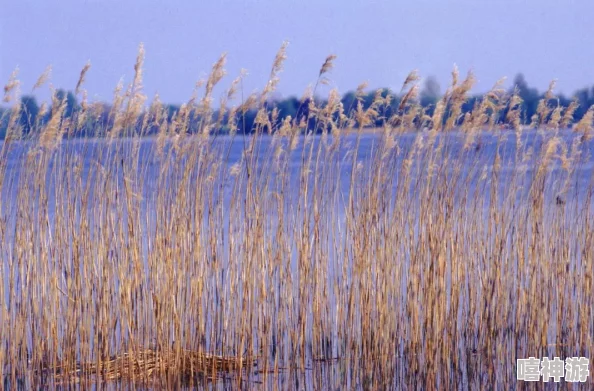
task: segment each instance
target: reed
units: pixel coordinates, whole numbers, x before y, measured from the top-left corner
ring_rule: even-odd
[[[99,121],[94,102],[87,102],[84,80],[93,74],[86,64],[75,89],[85,104],[71,117],[65,117],[65,102],[53,95],[50,119],[24,137],[18,121],[20,110],[16,72],[5,88],[9,129],[0,157],[0,376],[2,389],[90,387],[91,383],[109,388],[334,389],[519,389],[515,371],[516,358],[592,356],[594,328],[592,273],[594,249],[592,142],[592,109],[575,125],[572,117],[577,105],[558,106],[552,85],[530,125],[522,116],[520,96],[504,91],[499,83],[465,116],[461,110],[475,81],[472,73],[462,80],[455,68],[450,86],[430,117],[418,103],[419,74],[413,71],[403,84],[400,97],[378,92],[371,107],[362,105],[363,84],[358,92],[352,117],[346,115],[337,91],[331,90],[326,101],[314,100],[328,80],[336,58],[331,55],[323,62],[315,85],[303,95],[301,117],[279,120],[280,112],[265,105],[279,81],[287,48],[284,44],[275,58],[264,92],[237,100],[245,73],[233,81],[221,99],[222,114],[213,108],[213,90],[225,77],[225,55],[213,65],[212,73],[172,117],[156,97],[149,105],[142,89],[143,47],[139,51],[132,83],[116,87],[109,122]],[[238,124],[249,109],[258,112],[252,136],[237,135]],[[383,126],[370,136],[367,127],[379,119]],[[214,134],[223,124],[232,131],[228,137]],[[401,101],[396,112],[386,110],[393,98]],[[200,118],[198,131],[188,129],[191,118]],[[41,89],[49,77],[49,67],[35,87]],[[76,138],[93,128],[96,138]]]

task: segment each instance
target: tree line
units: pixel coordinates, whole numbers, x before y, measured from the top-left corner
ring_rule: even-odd
[[[380,93],[383,98],[390,94],[393,98],[385,109],[384,118],[389,116],[397,111],[402,97],[388,89],[372,90],[359,96],[355,91],[350,91],[341,96],[341,102],[346,116],[350,116],[360,100],[363,109],[369,108]],[[47,123],[51,115],[51,110],[39,105],[34,95],[22,95],[21,100],[21,108],[18,121],[24,135],[30,134],[35,127]],[[528,84],[523,74],[519,74],[514,78],[513,87],[508,93],[515,92],[521,99],[521,116],[524,123],[529,123],[532,116],[536,114],[539,102],[545,98],[545,92],[539,91]],[[302,100],[293,96],[285,99],[270,100],[265,103],[268,109],[277,108],[279,123],[288,116],[292,118],[309,118],[308,114],[310,105],[308,99]],[[573,114],[575,121],[579,121],[586,113],[589,107],[594,105],[594,86],[578,90],[570,98],[563,95],[556,96],[557,104],[566,107],[573,101],[579,105]],[[440,87],[435,78],[430,77],[425,80],[418,96],[418,102],[427,115],[431,116],[436,104],[441,97]],[[110,116],[111,106],[107,104],[96,105],[99,109],[95,114],[93,122],[83,125],[77,134],[81,136],[101,134],[101,130],[109,129],[112,124]],[[61,89],[56,91],[55,101],[65,102],[63,118],[71,118],[81,110],[81,106],[73,92]],[[237,121],[238,132],[247,134],[253,132],[257,114],[257,110],[250,110],[241,114],[241,120]],[[9,118],[11,113],[10,109],[0,107],[0,139],[5,137]],[[477,102],[484,98],[480,93],[470,96],[462,107],[462,115],[471,111]],[[174,114],[180,110],[181,105],[165,104],[169,119],[173,118]],[[198,128],[199,118],[195,116],[190,119],[188,128],[190,132]],[[379,118],[371,126],[382,126],[383,119]],[[221,125],[220,129],[214,129],[215,132],[226,133],[225,125]],[[316,104],[323,105],[325,101],[316,99]],[[158,129],[150,129],[148,134],[156,133]],[[219,115],[215,110],[214,116]],[[221,120],[221,124],[227,123]]]

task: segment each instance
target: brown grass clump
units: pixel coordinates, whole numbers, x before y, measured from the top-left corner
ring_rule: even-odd
[[[182,379],[184,383],[189,384],[192,379],[198,380],[203,379],[210,381],[215,381],[230,374],[241,374],[247,368],[253,365],[254,361],[241,358],[219,356],[206,353],[184,350],[177,351],[173,350],[162,351],[151,349],[146,349],[138,351],[127,352],[120,355],[104,359],[97,363],[78,363],[73,369],[68,365],[58,365],[42,369],[42,373],[49,377],[58,385],[64,385],[76,383],[103,382],[118,381],[153,385],[162,384],[162,380],[167,378]]]

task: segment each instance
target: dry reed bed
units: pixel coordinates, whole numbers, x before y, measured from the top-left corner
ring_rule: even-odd
[[[592,280],[594,245],[592,158],[592,108],[581,122],[573,124],[573,107],[556,106],[552,87],[530,123],[538,131],[528,131],[522,120],[519,97],[497,86],[464,117],[460,112],[474,81],[472,74],[461,81],[455,69],[451,86],[430,117],[417,105],[418,76],[414,71],[404,83],[398,112],[384,116],[390,97],[378,94],[370,109],[358,104],[352,119],[345,116],[336,91],[330,90],[326,105],[310,101],[308,117],[277,121],[278,113],[263,106],[276,86],[285,56],[285,45],[276,56],[266,88],[232,107],[243,76],[235,80],[221,102],[229,117],[214,116],[212,91],[224,75],[224,56],[215,64],[209,77],[170,122],[157,98],[147,108],[142,89],[143,49],[139,54],[131,86],[116,88],[109,128],[100,128],[82,85],[89,67],[84,67],[77,89],[83,109],[72,118],[64,118],[65,103],[53,98],[50,122],[38,126],[27,144],[20,142],[16,76],[5,88],[6,100],[14,104],[0,160],[1,205],[0,240],[0,376],[6,385],[44,386],[85,379],[126,381],[150,386],[150,376],[167,379],[160,387],[208,386],[210,379],[220,378],[214,387],[277,389],[311,388],[386,389],[516,388],[515,358],[592,356],[594,328]],[[237,142],[215,141],[211,133],[224,123],[234,133],[243,112],[259,110],[254,136],[240,139],[241,152],[237,161],[227,162]],[[67,141],[85,126],[97,126],[103,141]],[[313,96],[326,82],[335,58],[331,55],[323,64],[318,81],[305,97]],[[362,130],[378,118],[385,124],[369,144]],[[188,134],[187,123],[194,114],[201,118],[196,134]],[[141,138],[150,128],[160,130],[149,144]],[[322,135],[303,134],[308,122]],[[503,122],[509,130],[494,131]]]
[[[75,383],[91,384],[95,382],[129,381],[133,384],[160,385],[160,379],[166,378],[182,379],[186,384],[191,379],[198,378],[213,381],[230,374],[242,374],[246,368],[254,365],[254,361],[242,358],[224,357],[200,352],[184,350],[175,351],[171,350],[161,351],[153,349],[143,349],[145,350],[127,352],[120,355],[101,360],[96,363],[78,363],[73,369],[68,365],[58,365],[42,370],[41,375],[51,379],[58,385],[66,386]]]

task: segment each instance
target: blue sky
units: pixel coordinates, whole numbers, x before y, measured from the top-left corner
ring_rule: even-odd
[[[508,76],[508,85],[517,72],[523,72],[531,85],[544,90],[552,78],[558,79],[558,90],[569,94],[581,87],[594,84],[594,68],[592,64],[594,49],[594,0],[560,0],[420,0],[414,1],[234,0],[205,1],[193,0],[152,1],[148,0],[60,0],[16,1],[0,0],[0,81],[4,84],[15,66],[19,66],[23,93],[29,92],[36,79],[49,63],[53,66],[52,84],[73,90],[82,66],[89,60],[93,63],[85,85],[91,97],[109,101],[115,86],[121,77],[130,82],[138,44],[144,41],[146,54],[144,86],[149,97],[158,91],[163,101],[179,103],[190,97],[195,81],[204,76],[223,51],[228,53],[227,84],[244,68],[249,71],[244,86],[246,94],[262,87],[267,79],[272,59],[283,40],[289,40],[288,57],[279,87],[279,96],[300,95],[309,84],[314,82],[320,66],[328,54],[337,54],[336,67],[331,76],[332,82],[342,92],[354,89],[361,81],[368,81],[371,87],[389,87],[398,90],[407,73],[417,68],[423,76],[435,75],[444,90],[455,62],[463,73],[472,67],[478,76],[477,92],[487,90],[502,76]]]

